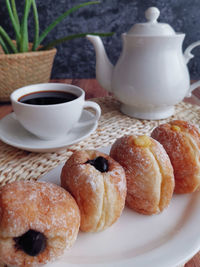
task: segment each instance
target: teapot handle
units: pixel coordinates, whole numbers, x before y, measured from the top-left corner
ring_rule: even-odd
[[[191,59],[195,56],[190,52],[194,49],[194,48],[200,45],[200,41],[197,41],[193,43],[187,47],[184,53],[185,61],[186,65],[190,60]],[[191,85],[189,89],[188,93],[186,97],[190,97],[193,90],[200,86],[200,80],[196,82]]]
[[[191,53],[191,49],[192,50],[196,47],[200,45],[200,41],[197,41],[193,43],[187,47],[184,53],[185,61],[186,65],[190,60],[190,59],[194,57],[195,56]]]

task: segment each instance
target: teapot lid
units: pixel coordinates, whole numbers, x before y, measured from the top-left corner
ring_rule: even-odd
[[[154,7],[149,7],[145,12],[145,16],[147,20],[147,22],[135,24],[128,32],[127,34],[130,35],[145,35],[150,36],[154,35],[159,36],[165,36],[174,35],[176,34],[172,27],[168,24],[164,23],[160,23],[156,20],[159,18],[160,12],[158,8]]]

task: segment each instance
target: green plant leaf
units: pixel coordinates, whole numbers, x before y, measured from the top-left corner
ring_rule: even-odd
[[[9,51],[5,43],[1,37],[0,38],[0,44],[5,54],[9,54]]]
[[[17,12],[15,0],[11,0],[11,4],[13,15],[15,19],[15,21],[17,25],[17,26],[19,29],[20,32],[20,24],[18,14]]]
[[[32,0],[33,11],[35,26],[35,32],[33,44],[32,51],[36,51],[39,38],[39,21],[37,8],[36,1],[34,0]]]
[[[20,48],[20,52],[28,52],[28,41],[29,43],[28,38],[28,17],[32,3],[32,0],[25,0],[24,13],[22,20],[21,27],[21,33]]]
[[[54,27],[69,15],[79,9],[79,8],[94,4],[98,4],[101,2],[97,1],[91,1],[93,2],[88,2],[77,5],[71,8],[61,15],[45,29],[41,35],[40,34],[39,40],[37,46],[39,46],[39,45],[49,33],[53,28],[56,28]]]
[[[90,34],[91,35],[95,35],[104,37],[108,36],[112,36],[114,34],[113,32],[109,33],[91,33],[87,32],[89,33],[84,33],[69,35],[65,37],[58,39],[55,40],[42,47],[40,50],[47,50],[52,48],[57,45],[67,41],[69,41],[73,39],[78,38],[85,37],[85,36]]]
[[[12,9],[10,3],[10,1],[8,0],[6,0],[6,5],[8,10],[9,16],[13,26],[16,36],[16,41],[19,42],[21,37],[20,32],[20,28],[17,22],[16,21],[15,16],[13,14]]]
[[[5,41],[10,48],[13,53],[18,53],[18,51],[16,47],[13,43],[9,36],[8,35],[2,27],[1,25],[0,28],[0,37]]]
[[[15,23],[16,23],[18,30],[19,28],[19,34],[20,32],[20,24],[18,14],[17,12],[15,0],[11,0],[11,5],[13,13],[13,15],[15,19]],[[20,39],[16,38],[17,47],[19,50],[20,43]]]

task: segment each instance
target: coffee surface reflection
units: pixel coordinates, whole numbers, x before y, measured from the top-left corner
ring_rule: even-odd
[[[25,104],[38,105],[48,105],[59,104],[69,102],[74,100],[79,97],[74,94],[69,92],[59,91],[55,91],[51,90],[53,91],[41,91],[35,92],[28,94],[24,95],[18,99],[18,101]]]

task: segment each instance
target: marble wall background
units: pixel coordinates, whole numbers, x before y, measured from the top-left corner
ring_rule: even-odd
[[[85,32],[116,32],[112,37],[103,38],[107,53],[112,63],[116,62],[121,51],[122,45],[120,36],[124,32],[128,31],[133,24],[144,21],[144,13],[147,8],[154,5],[160,9],[161,15],[159,20],[163,22],[168,23],[178,32],[183,32],[187,34],[183,46],[183,50],[191,43],[200,39],[200,0],[101,0],[100,4],[82,8],[66,19],[52,31],[50,35],[45,39],[44,43],[59,38],[63,37],[69,34]],[[58,51],[55,60],[52,75],[53,78],[91,78],[95,77],[95,55],[93,47],[88,40],[82,38],[68,42],[57,47]],[[56,17],[69,8],[79,3],[85,2],[87,0],[61,0],[57,1],[49,0],[37,0],[40,19],[41,31],[50,24]],[[193,52],[196,56],[189,64],[189,68],[192,80],[200,78],[200,48],[196,48]],[[12,30],[5,5],[5,0],[0,0],[0,24],[12,35]],[[24,0],[16,0],[18,10],[20,14],[23,7]],[[31,30],[30,41],[34,35]],[[32,21],[30,17],[30,28]]]

